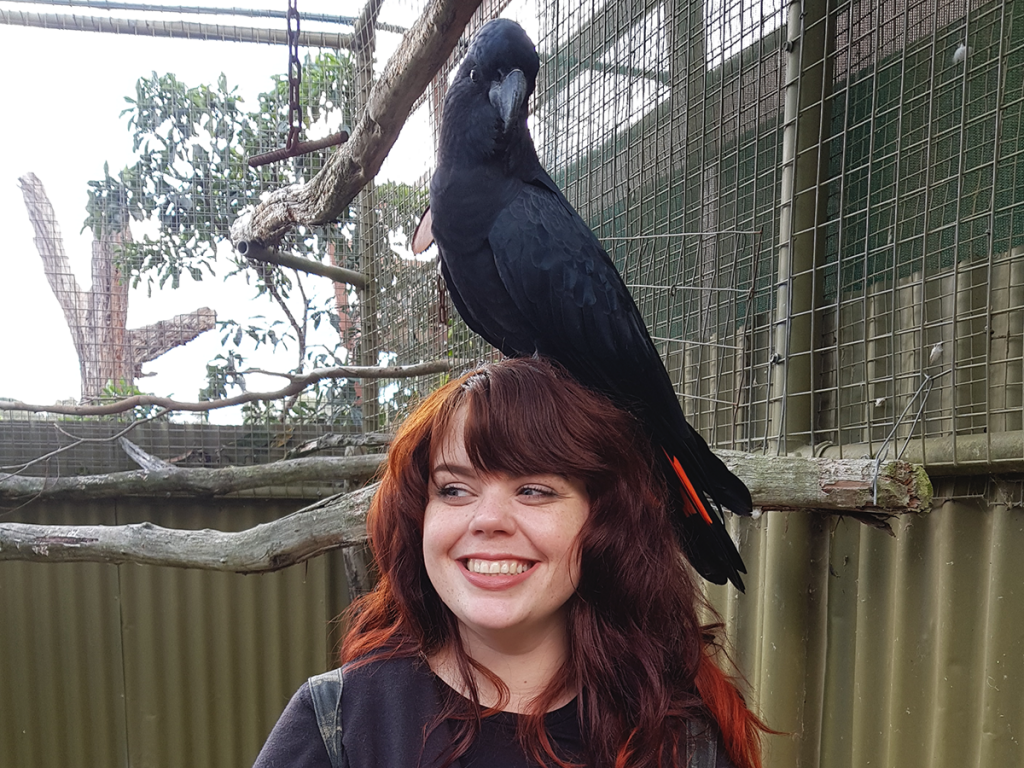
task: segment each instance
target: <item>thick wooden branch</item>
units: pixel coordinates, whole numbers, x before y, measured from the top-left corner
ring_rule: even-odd
[[[355,492],[331,497],[280,519],[239,532],[224,532],[213,530],[173,530],[146,523],[118,526],[46,526],[0,522],[0,561],[69,562],[131,563],[244,573],[257,573],[273,571],[301,562],[331,550],[365,542],[365,515],[376,486],[369,486]]]
[[[812,509],[845,513],[894,514],[905,512],[928,512],[932,499],[932,485],[922,466],[900,461],[885,462],[880,466],[877,481],[877,503],[874,490],[875,464],[874,459],[836,459],[789,456],[765,456],[725,450],[716,452],[733,472],[745,482],[751,492],[755,505],[763,510],[807,510]]]
[[[247,210],[231,227],[231,240],[236,245],[253,242],[273,249],[285,233],[298,224],[320,224],[332,221],[340,215],[366,183],[374,177],[398,136],[417,99],[449,56],[481,0],[431,0],[419,19],[406,34],[370,94],[367,106],[348,140],[328,161],[320,172],[308,183],[294,185],[271,193],[254,208]]]
[[[312,440],[307,441],[297,446],[286,454],[286,458],[299,458],[311,455],[321,451],[337,448],[355,448],[384,447],[390,444],[392,435],[374,432],[355,435],[340,433],[327,434]]]
[[[30,404],[15,400],[0,399],[0,411],[16,411],[39,412],[69,415],[110,415],[126,412],[140,406],[156,406],[171,411],[203,412],[258,401],[271,401],[283,399],[301,393],[304,389],[320,380],[344,378],[405,378],[449,371],[451,366],[450,361],[443,360],[404,366],[377,367],[373,366],[351,366],[317,369],[301,375],[287,375],[291,382],[281,389],[267,392],[248,392],[235,396],[218,400],[198,402],[178,401],[171,398],[148,395],[137,395],[104,405],[48,405]]]
[[[365,542],[365,517],[375,488],[371,486],[352,493],[331,497],[274,522],[239,533],[170,530],[147,524],[123,526],[41,526],[17,523],[0,523],[0,560],[28,560],[40,562],[78,562],[137,563],[251,573],[279,569],[332,549]],[[788,457],[765,457],[732,452],[718,452],[751,489],[755,505],[762,510],[811,510],[847,514],[867,522],[902,513],[928,511],[931,501],[931,484],[920,466],[897,462],[883,464],[879,478],[878,504],[872,502],[873,461]],[[262,485],[270,484],[267,472],[288,462],[249,468],[257,472]],[[157,487],[149,480],[135,482],[134,492],[156,493]],[[292,463],[313,465],[315,460],[303,459]],[[193,470],[211,475],[225,470]],[[382,456],[352,458],[381,461]],[[160,472],[149,472],[149,478],[162,477]],[[317,473],[318,479],[339,475]],[[274,485],[284,481],[281,477],[273,479]]]
[[[170,319],[127,331],[128,338],[133,360],[136,365],[154,360],[170,350],[183,345],[216,326],[216,311],[203,306],[191,313],[178,315]]]
[[[358,456],[291,459],[267,464],[216,468],[164,466],[108,474],[59,477],[41,477],[0,473],[0,499],[15,500],[61,498],[78,500],[178,494],[190,496],[216,496],[245,490],[302,483],[320,483],[340,481],[365,481],[375,474],[384,458],[379,453]]]

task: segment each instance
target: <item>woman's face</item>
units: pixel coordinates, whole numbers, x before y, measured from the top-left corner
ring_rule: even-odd
[[[550,633],[565,634],[565,605],[579,581],[580,561],[577,539],[589,512],[589,500],[582,482],[556,475],[537,475],[521,477],[481,474],[470,462],[463,440],[463,418],[457,418],[433,464],[424,524],[423,545],[426,570],[437,593],[460,622],[464,641],[471,643],[475,637],[491,644],[519,645],[538,641]]]

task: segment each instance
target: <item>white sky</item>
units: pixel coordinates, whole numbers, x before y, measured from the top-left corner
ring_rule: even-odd
[[[195,41],[41,29],[0,25],[0,98],[5,116],[0,122],[0,230],[5,234],[3,271],[0,280],[0,396],[45,404],[80,396],[79,365],[61,310],[45,279],[17,179],[26,173],[35,172],[47,190],[64,238],[65,249],[80,285],[88,288],[92,236],[79,233],[85,214],[87,180],[101,178],[105,160],[112,175],[131,162],[131,141],[126,118],[119,117],[139,77],[170,72],[190,86],[214,82],[222,70],[251,105],[273,75],[286,71],[287,51],[283,46]],[[141,326],[204,306],[215,308],[220,319],[244,320],[251,314],[271,314],[272,305],[252,302],[254,292],[241,278],[226,283],[210,277],[198,284],[183,277],[181,290],[156,292],[149,299],[144,288],[131,294],[128,327]],[[136,382],[143,391],[193,401],[205,383],[205,364],[221,351],[219,333],[212,331],[146,365],[144,371],[156,374]],[[412,182],[429,170],[433,160],[425,114],[415,115],[385,164],[378,179]],[[352,0],[300,0],[300,12],[356,16],[363,4]],[[388,0],[380,20],[407,26],[414,20],[420,3]],[[15,11],[103,16],[103,10],[0,2],[0,8]],[[283,28],[282,20],[184,16],[189,21]],[[250,357],[250,366],[286,371],[296,364],[291,351],[278,353],[278,359]],[[536,31],[529,0],[520,0],[505,14],[519,19],[533,35]],[[378,71],[401,39],[396,34],[378,35]],[[306,290],[331,291],[328,281],[309,277]],[[259,0],[246,6],[286,10],[287,3]],[[189,4],[224,7],[243,4],[226,0],[197,1]],[[277,388],[281,379],[249,382],[253,388]],[[137,13],[114,11],[114,18],[140,17]],[[306,22],[303,30],[324,29],[323,25]],[[162,13],[155,18],[174,21],[176,14]],[[218,420],[231,420],[238,416],[224,413]]]

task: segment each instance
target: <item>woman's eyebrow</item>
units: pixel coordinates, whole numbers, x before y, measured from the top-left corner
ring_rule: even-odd
[[[463,476],[468,476],[476,474],[476,470],[471,466],[445,463],[441,463],[434,466],[431,471],[431,475],[441,472],[445,472],[456,475]]]

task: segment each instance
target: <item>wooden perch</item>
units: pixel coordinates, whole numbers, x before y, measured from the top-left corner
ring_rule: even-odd
[[[352,493],[331,497],[274,522],[237,533],[168,530],[148,524],[121,526],[44,526],[16,523],[0,523],[0,560],[29,560],[41,562],[131,562],[252,573],[285,567],[334,548],[365,542],[365,517],[375,487],[368,487]],[[879,478],[878,505],[872,502],[873,461],[758,456],[732,452],[718,452],[751,489],[755,505],[764,510],[823,510],[852,516],[870,522],[872,517],[928,511],[931,500],[931,483],[921,467],[900,462],[883,464]],[[304,459],[244,469],[257,471],[261,485],[268,485],[267,472],[280,465],[344,460]],[[137,480],[134,492],[157,492],[145,482],[140,486]],[[226,470],[193,470],[211,475]],[[381,461],[382,456],[351,458]],[[273,484],[285,483],[285,477],[276,477]],[[339,476],[316,473],[318,478]]]
[[[325,552],[365,542],[365,515],[376,486],[369,486],[352,493],[333,496],[282,518],[239,532],[167,529],[148,523],[119,526],[52,526],[0,523],[0,560],[21,560],[39,562],[94,562],[118,564],[129,563],[245,573],[269,572],[302,562]]]
[[[376,473],[383,459],[381,454],[359,456],[306,458],[285,460],[268,464],[217,468],[165,466],[99,475],[68,476],[52,478],[0,473],[0,499],[21,500],[42,498],[89,499],[119,498],[125,496],[162,496],[170,494],[193,496],[215,496],[251,489],[305,483],[320,483],[340,481],[365,481]]]
[[[872,459],[837,459],[755,455],[731,451],[716,451],[726,464],[750,489],[755,505],[763,511],[780,510],[819,510],[857,516],[890,516],[905,512],[926,512],[930,510],[932,498],[932,485],[922,466],[900,461],[885,462],[879,468],[877,482],[877,503],[875,499],[874,480],[876,462]]]
[[[252,260],[270,263],[325,277],[337,283],[348,284],[360,290],[365,289],[367,282],[365,276],[352,270],[327,264],[310,259],[268,249],[252,241],[244,241],[238,243],[237,247],[239,254]]]
[[[449,56],[481,0],[432,0],[416,23],[409,30],[372,89],[365,109],[347,142],[334,153],[319,173],[307,183],[294,185],[272,192],[254,208],[247,209],[231,227],[231,239],[237,249],[244,242],[248,248],[254,243],[273,249],[292,226],[322,224],[335,220],[376,173],[396,140],[417,99]]]

